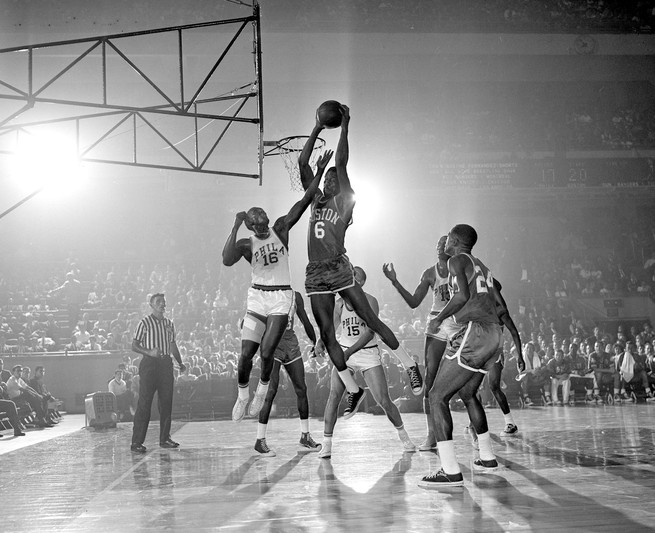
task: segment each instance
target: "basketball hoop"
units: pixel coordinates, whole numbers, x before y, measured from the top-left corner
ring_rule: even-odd
[[[304,192],[298,165],[298,157],[310,136],[291,136],[283,138],[277,141],[264,141],[264,146],[273,147],[269,150],[264,152],[264,156],[277,155],[281,156],[285,167],[289,175],[291,190],[298,192]],[[316,164],[324,149],[326,144],[324,139],[317,137],[309,162],[313,170],[316,171]]]

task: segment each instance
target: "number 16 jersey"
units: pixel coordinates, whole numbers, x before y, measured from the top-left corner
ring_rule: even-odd
[[[252,253],[251,266],[252,270],[251,275],[251,280],[253,285],[273,287],[276,286],[290,286],[290,273],[288,251],[286,246],[272,228],[271,229],[268,237],[263,239],[253,235],[250,238],[251,249]]]

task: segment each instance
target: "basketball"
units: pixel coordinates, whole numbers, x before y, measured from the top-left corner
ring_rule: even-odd
[[[322,103],[317,110],[317,115],[319,123],[326,128],[330,129],[340,127],[342,120],[342,114],[340,108],[341,104],[337,101],[333,100],[329,100]]]

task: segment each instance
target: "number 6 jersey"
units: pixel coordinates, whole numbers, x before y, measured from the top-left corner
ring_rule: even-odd
[[[311,206],[308,236],[308,261],[319,261],[335,258],[345,254],[345,233],[352,220],[352,212],[354,205],[354,198],[350,195],[339,194],[326,200],[319,192],[313,201]]]
[[[288,249],[272,228],[271,229],[268,237],[263,239],[254,235],[250,236],[250,242],[252,254],[251,265],[252,269],[251,276],[252,286],[266,286],[270,287],[290,285],[290,270],[289,266]]]

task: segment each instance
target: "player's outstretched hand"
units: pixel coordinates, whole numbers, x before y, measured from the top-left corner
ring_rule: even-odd
[[[350,119],[350,110],[348,106],[344,104],[340,104],[340,108],[342,115],[342,126],[349,123]]]
[[[334,152],[331,150],[326,150],[326,152],[320,156],[317,162],[317,165],[318,169],[323,170],[326,168]]]
[[[384,263],[382,269],[385,276],[393,283],[397,280],[397,276],[394,268],[393,263]]]
[[[316,343],[314,348],[314,352],[317,356],[324,357],[325,355],[326,349],[324,344],[322,340],[319,338]]]
[[[246,220],[247,216],[247,214],[245,211],[241,211],[241,212],[236,213],[235,220],[236,222],[241,223]]]
[[[526,364],[525,366],[525,361],[523,357],[519,356],[517,359],[517,368],[520,374],[522,374],[525,370]]]

